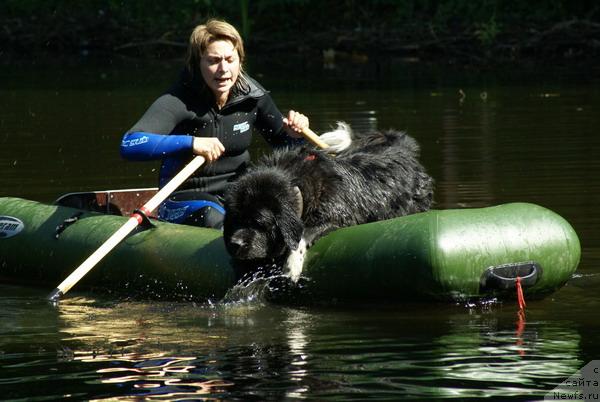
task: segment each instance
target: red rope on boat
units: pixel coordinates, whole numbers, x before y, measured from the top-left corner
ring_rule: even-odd
[[[524,343],[523,337],[522,336],[524,332],[526,322],[525,317],[525,311],[526,303],[524,298],[522,286],[521,279],[518,275],[515,283],[516,287],[517,297],[519,308],[517,322],[516,336],[517,338],[516,345],[520,347],[518,351],[520,356],[525,356],[525,350],[521,348]]]
[[[521,279],[518,275],[516,279],[516,284],[517,298],[520,310],[524,310],[526,306],[525,298],[524,297],[521,283]]]

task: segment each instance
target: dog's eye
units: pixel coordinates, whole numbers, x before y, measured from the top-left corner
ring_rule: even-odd
[[[260,208],[257,212],[253,218],[248,221],[252,222],[262,228],[266,229],[270,228],[276,224],[276,220],[275,217],[271,211],[265,208]]]

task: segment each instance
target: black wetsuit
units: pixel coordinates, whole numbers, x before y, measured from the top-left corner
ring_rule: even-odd
[[[224,154],[216,161],[205,166],[183,184],[180,189],[195,189],[214,194],[222,194],[230,180],[244,170],[249,160],[248,148],[251,144],[253,129],[257,129],[272,146],[279,146],[292,144],[298,141],[288,137],[283,129],[283,116],[274,103],[268,92],[250,77],[244,76],[248,84],[245,91],[233,91],[226,104],[219,110],[216,105],[214,95],[204,84],[201,77],[194,79],[185,71],[178,81],[164,94],[155,101],[137,123],[124,135],[121,146],[121,153],[124,158],[132,160],[146,160],[163,159],[159,176],[159,187],[164,186],[193,156],[193,137],[217,137],[225,148]]]
[[[234,178],[245,170],[250,158],[247,148],[251,145],[253,129],[257,129],[272,146],[290,145],[299,142],[287,136],[283,128],[283,116],[274,103],[268,92],[246,74],[244,89],[233,89],[226,103],[220,110],[216,105],[214,96],[204,83],[200,75],[193,77],[185,70],[178,81],[152,104],[139,121],[124,135],[121,145],[121,155],[128,160],[149,160],[162,159],[158,186],[163,187],[187,163],[193,158],[193,137],[217,137],[225,148],[224,154],[216,161],[205,165],[179,187],[177,192],[159,210],[159,216],[168,221],[218,227],[222,216],[222,206],[214,196],[220,197]],[[186,199],[203,199],[200,203],[185,204]],[[196,214],[191,218],[181,218],[182,211]],[[194,208],[202,210],[196,213]],[[221,214],[215,218],[214,213]]]

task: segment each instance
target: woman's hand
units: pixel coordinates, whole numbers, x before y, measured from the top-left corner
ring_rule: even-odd
[[[302,130],[309,127],[309,121],[308,117],[300,113],[293,110],[290,110],[287,117],[283,117],[284,128],[289,136],[294,138],[298,138],[302,137]]]
[[[224,153],[225,149],[219,139],[212,137],[194,137],[193,144],[193,153],[196,155],[200,155],[204,157],[208,162],[212,162],[216,160]]]

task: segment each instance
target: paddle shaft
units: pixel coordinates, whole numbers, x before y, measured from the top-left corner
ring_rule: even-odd
[[[140,213],[135,212],[123,226],[122,226],[62,282],[49,294],[48,299],[52,301],[56,301],[65,294],[77,283],[92,269],[113,249],[130,233],[141,223],[143,218]],[[201,166],[204,164],[205,160],[202,156],[197,156],[187,165],[140,209],[143,213],[148,214],[158,207],[161,203]],[[330,146],[320,139],[310,128],[306,127],[301,131],[305,138],[318,147],[326,150]]]
[[[306,127],[302,131],[303,136],[312,143],[318,147],[322,149],[326,149],[330,146],[322,140],[320,138],[317,134],[313,132],[310,128]]]
[[[95,266],[115,247],[131,232],[142,222],[143,218],[141,213],[135,212],[124,225],[120,228],[62,282],[49,294],[48,299],[52,301],[57,301],[60,297],[66,293],[77,283]],[[199,168],[204,164],[205,158],[201,156],[197,156],[187,165],[149,200],[144,206],[139,210],[147,215],[155,209],[174,191]]]

